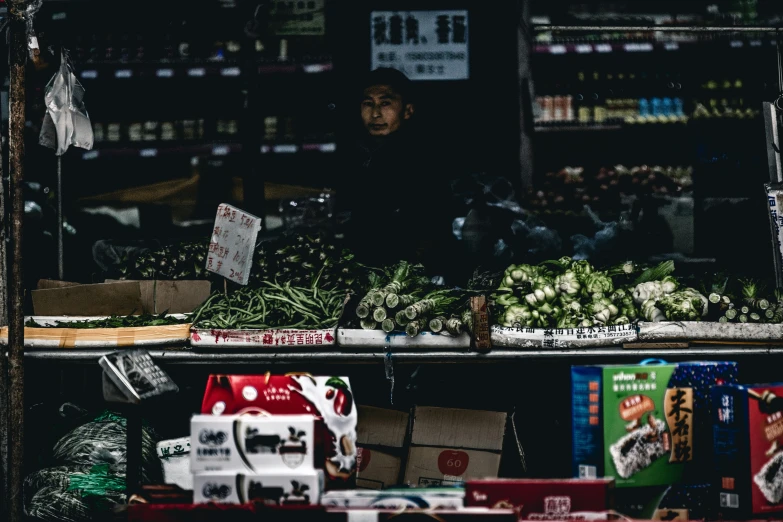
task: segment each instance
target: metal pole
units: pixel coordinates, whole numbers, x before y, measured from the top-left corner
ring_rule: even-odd
[[[24,140],[26,95],[25,88],[25,70],[27,59],[27,25],[24,18],[26,2],[18,0],[10,2],[9,12],[10,50],[9,121],[9,149],[11,216],[10,234],[12,255],[9,288],[9,375],[10,384],[9,405],[9,522],[20,522],[24,519],[22,488],[24,473],[24,341],[23,314],[22,241],[22,230],[24,211],[23,183],[24,177]]]
[[[62,180],[62,157],[57,155],[57,240],[58,268],[58,279],[62,281],[64,278],[64,271],[63,222],[63,200],[62,189],[63,185]]]
[[[532,27],[537,32],[553,31],[568,32],[671,32],[678,33],[683,32],[706,33],[770,33],[779,31],[782,28],[767,26],[752,27],[748,26],[638,26],[572,25],[561,25],[539,24]]]

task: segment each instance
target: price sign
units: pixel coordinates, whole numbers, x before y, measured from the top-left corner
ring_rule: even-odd
[[[248,283],[257,236],[260,230],[261,222],[259,218],[232,206],[227,204],[222,204],[218,207],[207,259],[206,269],[237,283],[244,285]]]

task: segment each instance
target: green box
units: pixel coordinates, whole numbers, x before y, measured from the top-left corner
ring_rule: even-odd
[[[689,362],[672,364],[572,367],[573,447],[573,466],[575,476],[582,478],[615,477],[617,487],[638,487],[668,485],[683,482],[695,484],[710,481],[705,471],[710,469],[712,450],[712,428],[710,422],[710,388],[717,384],[737,383],[737,363],[717,362]]]

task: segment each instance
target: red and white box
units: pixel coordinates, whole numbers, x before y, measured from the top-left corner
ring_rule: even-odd
[[[609,478],[592,480],[572,479],[496,479],[472,480],[466,482],[465,501],[466,506],[514,509],[519,511],[519,520],[550,520],[557,521],[580,520],[608,520],[609,511],[614,508],[614,480]]]

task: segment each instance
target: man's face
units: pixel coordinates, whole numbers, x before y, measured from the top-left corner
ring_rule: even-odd
[[[413,113],[413,104],[403,104],[402,97],[387,85],[376,85],[365,89],[361,107],[361,114],[363,123],[370,136],[387,136],[399,130],[403,121],[409,119]]]

